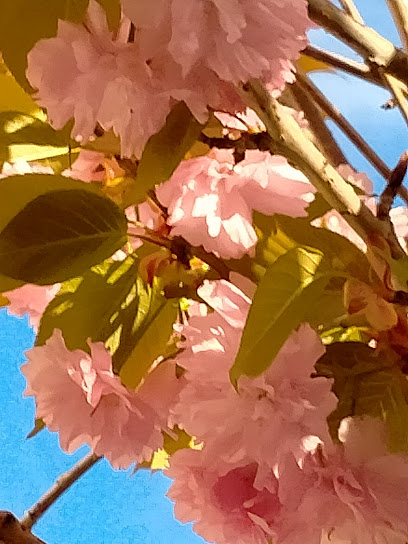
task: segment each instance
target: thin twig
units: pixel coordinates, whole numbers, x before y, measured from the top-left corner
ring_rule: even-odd
[[[384,178],[388,179],[391,171],[382,160],[340,112],[323,94],[311,81],[310,79],[298,74],[298,82],[310,96],[314,99],[321,109],[325,112],[327,116],[335,122],[362,153]]]
[[[405,151],[401,156],[396,166],[391,173],[386,187],[380,197],[377,209],[377,217],[381,220],[385,221],[386,220],[390,221],[390,213],[392,205],[405,176],[408,165],[408,151]]]
[[[406,84],[408,83],[408,56],[401,50],[395,47],[393,43],[386,39],[372,28],[361,24],[357,22],[349,15],[328,0],[308,0],[309,14],[312,20],[329,32],[337,37],[362,56],[366,63],[374,69],[381,68],[399,79]]]
[[[290,88],[300,108],[304,113],[312,133],[317,141],[319,147],[335,167],[348,162],[346,158],[326,124],[322,114],[322,110],[313,100],[309,94],[296,82],[289,87]]]
[[[85,473],[101,459],[101,458],[92,453],[89,453],[68,471],[60,476],[52,487],[26,512],[21,520],[21,526],[26,530],[30,530],[33,525],[37,522],[51,505],[74,483]]]
[[[273,98],[260,81],[251,81],[238,89],[246,105],[254,109],[264,124],[272,140],[272,151],[282,154],[293,164],[301,170],[322,196],[334,209],[340,212],[353,229],[368,243],[375,239],[381,238],[387,241],[394,259],[402,258],[405,254],[396,237],[394,232],[390,232],[387,225],[376,218],[363,202],[359,198],[353,187],[342,178],[333,166],[328,163],[326,158],[304,134],[298,124],[277,100]]]
[[[408,4],[407,0],[386,0],[390,11],[392,15],[399,34],[401,39],[402,44],[405,51],[408,52]]]
[[[345,11],[356,21],[361,24],[364,24],[364,21],[361,16],[353,1],[354,0],[340,0],[340,3]]]
[[[162,247],[169,249],[170,249],[172,243],[168,240],[160,237],[155,237],[145,234],[133,234],[128,232],[128,236],[135,239],[139,239],[153,244]]]
[[[388,167],[369,145],[347,120],[340,112],[321,92],[309,79],[298,74],[298,81],[313,98],[320,107],[338,126],[382,176],[387,182],[392,172]],[[405,187],[401,186],[398,192],[402,199],[408,204],[408,191]]]
[[[301,52],[304,54],[314,59],[325,63],[334,68],[339,69],[345,72],[358,77],[376,85],[383,86],[384,82],[378,74],[370,69],[366,64],[349,59],[341,55],[331,52],[325,50],[313,45],[309,45]]]
[[[402,89],[402,85],[400,81],[390,74],[384,73],[384,78],[387,82],[388,86],[394,97],[394,103],[398,106],[403,117],[408,126],[408,103],[405,95]]]

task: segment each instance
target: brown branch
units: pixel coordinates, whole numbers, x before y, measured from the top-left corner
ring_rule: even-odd
[[[302,52],[304,54],[314,59],[325,63],[334,68],[339,69],[347,73],[365,80],[376,85],[383,86],[384,82],[377,72],[372,71],[366,64],[354,61],[343,56],[333,53],[312,45],[308,45]]]
[[[47,544],[32,534],[30,530],[22,526],[16,517],[11,512],[5,511],[0,511],[0,542],[3,544]]]
[[[310,128],[317,141],[318,146],[335,167],[348,162],[346,158],[326,124],[321,110],[313,100],[309,93],[305,92],[301,85],[296,81],[290,88],[300,108],[304,113]]]
[[[387,182],[392,172],[382,160],[340,112],[321,92],[309,79],[298,74],[298,81],[313,98],[319,106],[338,126],[382,176]],[[401,186],[398,191],[402,199],[408,204],[408,191],[405,187]]]
[[[403,47],[406,52],[408,52],[408,2],[405,0],[386,0],[390,11],[392,15],[397,29],[400,36]]]
[[[362,153],[367,159],[385,179],[388,179],[390,174],[390,170],[382,160],[340,112],[309,79],[298,73],[298,82],[310,96],[314,99],[321,109],[325,112],[328,117],[332,119]]]
[[[283,155],[293,164],[300,169],[328,203],[335,209],[340,212],[353,229],[368,243],[379,237],[387,241],[394,258],[402,258],[405,254],[395,235],[384,222],[378,220],[359,198],[352,186],[343,179],[333,166],[329,164],[326,158],[304,134],[298,124],[277,100],[273,98],[259,81],[252,81],[240,87],[239,91],[246,105],[253,108],[265,125],[272,141],[272,150]]]
[[[345,11],[350,15],[353,19],[361,24],[365,24],[362,18],[353,1],[354,0],[340,0],[340,3]]]
[[[403,117],[408,126],[408,103],[405,95],[403,89],[405,87],[400,81],[390,74],[384,73],[383,76],[390,90],[394,97],[393,103],[398,106]]]
[[[85,473],[101,459],[101,458],[92,453],[89,453],[68,471],[60,476],[52,487],[26,512],[21,520],[21,525],[24,530],[30,530],[33,525],[37,522],[51,505],[74,483]]]
[[[218,138],[206,136],[203,132],[200,135],[198,140],[206,144],[211,148],[216,147],[222,149],[235,149],[238,147],[248,149],[258,149],[266,152],[270,148],[268,135],[264,131],[259,133],[243,133],[241,137],[236,139],[232,139],[227,136]]]
[[[386,221],[390,221],[389,215],[392,207],[393,202],[400,188],[406,173],[408,165],[408,151],[405,151],[401,156],[395,168],[391,173],[386,187],[380,197],[377,209],[377,215],[380,220]]]
[[[309,6],[309,15],[313,21],[337,37],[362,56],[368,65],[374,70],[381,68],[399,79],[406,84],[408,83],[408,56],[401,50],[397,48],[389,41],[382,36],[373,29],[359,23],[341,9],[337,7],[328,0],[308,0]]]

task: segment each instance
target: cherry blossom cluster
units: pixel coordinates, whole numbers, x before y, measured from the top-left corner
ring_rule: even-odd
[[[156,359],[135,390],[128,387],[114,370],[110,350],[101,342],[88,341],[85,349],[68,349],[63,330],[55,329],[45,342],[29,350],[22,371],[28,384],[24,395],[35,397],[36,414],[51,431],[58,432],[61,447],[69,454],[84,443],[118,469],[150,465],[155,453],[164,447],[164,433],[172,437],[181,429],[191,437],[190,447],[181,448],[169,458],[167,473],[173,480],[168,494],[175,504],[175,515],[183,522],[192,522],[195,531],[208,541],[223,544],[404,544],[408,541],[408,456],[388,452],[384,422],[367,417],[344,418],[335,441],[326,422],[338,405],[332,380],[315,374],[315,365],[326,349],[317,331],[305,322],[292,332],[269,367],[256,377],[240,376],[234,387],[228,374],[236,358],[256,287],[248,278],[232,273],[219,280],[199,279],[174,325],[177,353]],[[131,182],[138,183],[136,169],[148,139],[162,129],[173,106],[182,101],[201,124],[218,119],[217,131],[229,142],[225,149],[214,147],[201,155],[187,154],[167,180],[150,191],[146,201],[126,208],[130,240],[109,259],[120,260],[139,249],[147,239],[166,248],[158,258],[155,252],[140,260],[139,277],[148,284],[166,261],[180,258],[171,251],[179,236],[186,249],[199,248],[228,268],[236,259],[254,257],[259,234],[253,220],[254,213],[306,218],[316,191],[307,178],[284,157],[256,148],[233,150],[232,141],[266,130],[262,122],[241,100],[240,85],[258,77],[273,96],[280,96],[286,84],[294,81],[294,63],[307,43],[306,32],[311,26],[304,0],[121,0],[122,15],[118,28],[109,28],[106,15],[98,0],[91,0],[83,24],[59,20],[57,35],[37,42],[28,55],[27,76],[39,105],[46,108],[50,123],[58,130],[73,118],[72,136],[82,145],[111,130],[120,140],[120,152],[116,155],[82,148],[76,161],[62,175],[98,185],[104,194],[121,205],[121,195],[111,188],[126,177],[126,163],[134,166]],[[343,278],[344,313],[373,329],[372,339],[389,342],[408,330],[407,316],[377,284],[369,285],[355,278]],[[41,328],[41,318],[61,285],[25,285],[3,293],[10,314],[27,315],[34,330]],[[365,253],[370,250],[339,213],[331,209],[312,224],[340,233]],[[374,212],[376,204],[370,179],[346,165],[338,166],[340,175],[359,190],[361,200]],[[28,173],[53,174],[51,167],[17,161],[3,164],[0,178]],[[408,233],[408,211],[397,207],[390,214],[403,247]],[[188,250],[178,264],[187,277],[193,267]],[[308,126],[300,111],[290,111],[302,130]],[[177,285],[184,284],[176,274]]]
[[[60,331],[56,330],[44,346],[31,348],[27,353],[28,362],[21,368],[28,382],[26,394],[36,397],[37,417],[42,417],[49,428],[59,432],[61,446],[69,453],[85,442],[99,455],[105,455],[115,468],[124,468],[135,462],[149,461],[154,451],[163,446],[162,431],[170,432],[175,424],[195,438],[197,449],[181,449],[172,456],[167,474],[174,479],[168,494],[175,503],[175,514],[182,522],[194,522],[194,530],[208,541],[219,543],[266,544],[270,542],[294,544],[331,542],[351,544],[389,542],[404,544],[408,528],[408,457],[387,453],[383,422],[369,418],[344,420],[339,431],[340,445],[334,444],[329,436],[326,419],[337,403],[329,379],[312,376],[314,365],[325,349],[318,336],[308,325],[303,325],[291,335],[270,367],[257,378],[240,377],[236,390],[229,381],[228,373],[238,349],[241,334],[251,302],[238,288],[224,280],[206,283],[197,291],[205,303],[191,302],[188,322],[178,326],[184,338],[182,351],[175,360],[158,363],[136,391],[127,389],[113,373],[110,355],[102,343],[89,343],[89,352],[67,349]]]
[[[46,107],[50,121],[57,128],[62,128],[69,119],[74,118],[73,137],[84,143],[92,137],[97,123],[105,130],[112,130],[121,138],[121,152],[124,157],[140,156],[149,137],[159,131],[172,107],[178,101],[184,101],[201,123],[208,119],[208,108],[234,113],[245,109],[234,86],[255,77],[262,79],[275,94],[280,92],[286,83],[294,80],[293,62],[307,43],[305,32],[312,24],[307,17],[307,0],[234,0],[227,5],[215,0],[200,0],[186,4],[181,0],[162,0],[158,2],[127,0],[122,1],[123,15],[120,27],[114,33],[109,30],[104,11],[96,0],[90,0],[87,18],[83,25],[60,21],[56,37],[39,41],[29,54],[27,76],[31,84],[37,91],[36,97],[40,105]]]

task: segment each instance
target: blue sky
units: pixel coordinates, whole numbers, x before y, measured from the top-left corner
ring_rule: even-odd
[[[51,508],[35,527],[34,532],[49,544],[82,544],[93,542],[100,544],[126,544],[134,542],[140,544],[165,544],[169,543],[198,544],[203,541],[192,532],[190,527],[182,525],[173,519],[171,502],[164,497],[170,481],[159,473],[152,475],[143,471],[131,477],[129,472],[115,472],[103,460],[80,480]],[[2,416],[0,420],[0,465],[1,469],[0,508],[9,510],[20,516],[45,492],[60,474],[68,469],[87,452],[84,448],[69,457],[59,449],[56,435],[45,430],[33,439],[26,441],[25,437],[31,429],[34,415],[33,399],[22,399],[25,381],[18,369],[24,360],[23,352],[32,346],[34,336],[26,320],[8,316],[5,310],[0,310],[0,404]],[[317,73],[313,76],[316,83],[363,135],[390,167],[396,164],[399,156],[408,146],[406,127],[397,110],[385,111],[379,107],[389,99],[389,94],[379,88],[338,73]],[[383,0],[356,0],[366,22],[376,28],[395,43],[400,43]],[[335,130],[350,161],[358,169],[367,172],[375,183],[376,191],[380,191],[384,181],[339,132]],[[356,57],[337,41],[321,32],[311,32],[313,42],[326,48]]]

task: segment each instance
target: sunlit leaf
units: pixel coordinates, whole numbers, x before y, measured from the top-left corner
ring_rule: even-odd
[[[198,123],[184,102],[179,102],[172,110],[167,118],[166,123],[162,130],[150,138],[144,149],[138,168],[137,175],[137,179],[139,186],[143,188],[146,193],[157,185],[169,179],[187,152],[198,138],[202,130],[203,126]],[[135,203],[141,202],[139,192],[135,196]]]
[[[126,242],[127,222],[123,212],[109,199],[99,194],[90,184],[57,176],[29,174],[22,176],[12,176],[0,181],[0,273],[15,279],[38,284],[52,284],[78,275],[92,266],[110,256]]]
[[[327,271],[319,274],[319,269],[323,259],[323,255],[320,251],[300,247],[296,247],[279,257],[267,270],[260,282],[252,303],[244,330],[238,354],[230,373],[232,382],[236,382],[240,375],[257,376],[268,368],[292,331],[304,320],[306,313],[315,300],[323,291],[331,277]]]
[[[65,19],[75,22],[82,22],[87,6],[88,0],[37,0],[14,0],[2,2],[0,22],[0,48],[5,62],[19,83],[26,89],[31,89],[25,75],[27,64],[27,54],[38,40],[55,36],[57,31],[58,18]]]
[[[338,441],[338,429],[342,419],[349,416],[371,416],[383,420],[386,424],[388,435],[388,441],[391,451],[400,452],[408,452],[408,407],[407,403],[408,385],[406,377],[386,353],[375,350],[360,342],[333,343],[326,348],[326,352],[316,364],[317,375],[334,379],[333,391],[338,398],[338,405],[335,411],[328,418],[329,427],[333,439]]]
[[[317,60],[305,54],[301,54],[299,59],[296,61],[296,66],[306,73],[314,71],[333,71],[333,68],[326,63],[322,61]]]
[[[30,115],[14,111],[9,111],[5,112],[0,112],[0,159],[14,161],[18,159],[23,159],[27,161],[39,160],[55,156],[67,154],[70,152],[69,145],[69,138],[66,131],[56,131],[48,124]]]
[[[122,262],[106,262],[96,266],[86,272],[81,276],[64,282],[58,294],[48,305],[42,317],[36,343],[41,346],[50,337],[55,329],[61,329],[67,349],[88,349],[87,343],[88,337],[94,342],[105,342],[119,327],[124,325],[125,317],[122,313],[122,320],[113,325],[114,317],[123,306],[136,280],[139,261],[136,256],[129,256]]]
[[[178,316],[178,301],[174,299],[167,300],[162,293],[160,288],[154,284],[153,288],[143,283],[138,279],[137,287],[138,301],[136,318],[132,328],[129,332],[126,346],[131,345],[135,347],[131,350],[118,350],[114,356],[115,370],[120,372],[121,381],[129,388],[136,389],[156,359],[164,352],[173,332],[173,326]]]
[[[11,74],[5,73],[0,73],[0,112],[12,111],[16,111],[33,116],[42,120],[45,120],[45,114],[38,107],[29,94],[19,85]]]
[[[283,253],[293,245],[301,245],[311,247],[323,252],[326,259],[332,268],[346,273],[363,281],[369,282],[370,266],[365,254],[346,238],[324,228],[312,227],[307,219],[276,215],[271,218],[255,212],[254,217],[255,224],[262,233],[261,241],[256,253],[265,260],[259,264],[272,262],[279,256],[279,252]]]

